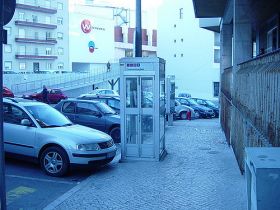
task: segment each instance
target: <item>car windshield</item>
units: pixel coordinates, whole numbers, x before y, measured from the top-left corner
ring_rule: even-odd
[[[187,99],[190,104],[193,105],[198,105],[196,101],[192,99]]]
[[[102,102],[98,102],[100,103],[96,103],[96,105],[100,110],[103,114],[116,114],[116,112],[110,107],[106,104]]]
[[[59,127],[72,125],[72,122],[68,119],[62,114],[55,109],[51,107],[48,105],[33,105],[31,106],[25,106],[26,110],[31,114],[42,128]]]
[[[208,100],[206,100],[206,103],[211,106],[216,107],[218,106],[216,105],[212,102]]]

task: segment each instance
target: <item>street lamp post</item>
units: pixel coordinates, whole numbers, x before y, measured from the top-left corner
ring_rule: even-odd
[[[3,68],[3,52],[2,52],[4,40],[4,29],[3,31],[4,19],[3,15],[4,7],[4,0],[0,0],[0,12],[1,10],[0,17],[0,190],[1,204],[1,208],[2,210],[6,210],[6,196],[5,177],[5,167],[4,152],[4,148],[3,129],[3,114],[2,116],[3,110]]]
[[[141,0],[136,0],[136,21],[135,38],[135,57],[142,57],[142,32],[141,9]]]

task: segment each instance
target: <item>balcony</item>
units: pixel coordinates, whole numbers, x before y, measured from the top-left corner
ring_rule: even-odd
[[[23,43],[27,43],[40,44],[53,45],[57,44],[57,40],[55,38],[37,37],[16,37],[15,40],[17,42]]]
[[[32,20],[27,19],[25,20],[17,20],[15,21],[15,25],[24,26],[39,28],[52,29],[56,29],[57,27],[57,25],[49,23],[40,23],[36,21],[32,21]]]
[[[59,57],[51,53],[50,54],[46,54],[46,52],[17,52],[15,56],[16,59],[20,59],[33,60],[54,60],[58,58]]]
[[[37,5],[33,5],[30,3],[17,3],[16,6],[17,9],[21,9],[33,11],[38,12],[50,14],[55,14],[57,13],[57,9],[56,8],[52,8],[45,5],[41,5],[35,4]]]

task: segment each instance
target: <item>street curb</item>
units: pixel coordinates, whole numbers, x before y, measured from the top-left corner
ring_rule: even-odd
[[[59,206],[62,203],[67,199],[77,192],[78,191],[83,187],[89,184],[90,181],[92,176],[95,176],[93,175],[90,176],[86,179],[76,186],[72,188],[72,189],[65,193],[61,196],[49,204],[45,207],[44,206],[43,210],[52,210]]]
[[[44,206],[43,210],[52,210],[56,208],[57,207],[74,194],[82,188],[86,186],[90,183],[92,177],[96,175],[94,174],[93,174],[86,179],[81,182],[76,186],[71,189],[65,193],[49,204],[45,207]],[[115,157],[116,159],[120,158],[121,154],[120,154]],[[115,163],[119,161],[114,160],[110,163]]]

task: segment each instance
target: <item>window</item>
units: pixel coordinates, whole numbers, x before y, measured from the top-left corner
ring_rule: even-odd
[[[278,28],[276,27],[274,28],[267,33],[267,52],[270,52],[276,50],[278,47]]]
[[[185,41],[183,40],[185,39],[181,38],[181,42]]]
[[[19,63],[19,69],[21,70],[25,70],[26,68],[26,63]]]
[[[174,39],[174,43],[176,43],[176,39]]]
[[[214,63],[220,63],[220,49],[214,49]]]
[[[214,33],[214,42],[215,46],[220,46],[220,34],[218,33]]]
[[[11,53],[12,51],[12,45],[11,44],[8,44],[4,45],[4,52],[7,53]]]
[[[59,10],[63,10],[63,3],[57,2],[57,9]]]
[[[45,22],[46,24],[50,24],[51,22],[51,17],[50,16],[46,16],[45,18]]]
[[[59,25],[63,25],[63,18],[57,18],[57,24]]]
[[[77,103],[77,114],[88,115],[97,115],[99,112],[97,108],[91,103]]]
[[[179,11],[179,19],[183,19],[183,8],[180,8]]]
[[[51,32],[46,32],[46,40],[47,40],[51,39]]]
[[[51,5],[50,0],[45,0],[45,6],[48,8],[50,8]]]
[[[177,57],[176,53],[175,55],[174,53],[174,57]]]
[[[38,48],[36,48],[34,49],[35,55],[39,55],[39,51]]]
[[[38,32],[35,32],[34,34],[34,38],[37,39],[39,38]]]
[[[53,69],[52,68],[52,63],[47,63],[46,65],[46,69],[49,70]]]
[[[38,21],[38,17],[36,15],[32,15],[32,21],[35,23],[39,22]]]
[[[213,82],[214,90],[214,97],[218,97],[219,95],[219,82]]]
[[[63,33],[59,32],[57,34],[57,39],[62,40],[63,40]]]
[[[68,102],[64,103],[64,104],[62,108],[62,111],[65,113],[74,114],[75,112],[75,103],[73,102]]]
[[[52,49],[50,48],[46,48],[46,55],[52,55]]]
[[[3,107],[4,117],[4,121],[5,123],[9,123],[14,124],[21,125],[21,120],[25,119],[29,119],[31,123],[32,122],[31,120],[25,112],[19,108],[15,106],[10,104],[4,103]]]
[[[4,64],[4,69],[7,70],[12,70],[12,62],[10,61],[5,61]]]
[[[183,57],[184,56],[182,52],[181,57]]]
[[[64,53],[64,49],[60,47],[58,49],[58,55],[63,55]]]
[[[20,45],[19,50],[20,55],[25,55],[26,53],[26,47],[25,46],[21,46]]]
[[[3,28],[7,31],[7,35],[11,35],[11,27],[5,27]]]
[[[60,70],[64,69],[64,64],[62,63],[58,63],[58,69]]]
[[[133,57],[133,50],[127,49],[125,51],[125,57]]]
[[[25,38],[25,29],[20,29],[19,27],[19,38]]]
[[[23,21],[24,19],[25,21],[24,16],[25,18],[25,13],[23,12],[19,12],[19,20]]]
[[[176,28],[176,24],[174,24],[174,28]]]
[[[108,99],[108,105],[113,108],[118,109],[120,109],[120,101],[111,99]]]

